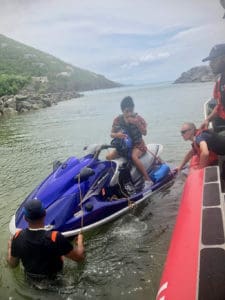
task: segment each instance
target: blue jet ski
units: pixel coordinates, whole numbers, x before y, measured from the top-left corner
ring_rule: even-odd
[[[97,227],[110,221],[118,217],[146,199],[155,192],[169,184],[175,177],[177,171],[171,171],[170,167],[165,163],[161,162],[159,155],[162,150],[162,145],[156,144],[147,145],[148,151],[140,158],[153,182],[151,186],[145,187],[143,177],[129,159],[123,157],[110,161],[99,158],[101,152],[105,149],[116,147],[111,145],[92,145],[86,148],[86,153],[82,158],[72,157],[68,158],[65,162],[55,164],[53,168],[53,172],[30,193],[20,206],[11,220],[9,225],[10,231],[13,234],[19,229],[27,227],[23,212],[24,203],[33,199],[37,199],[41,200],[46,210],[46,230],[56,230],[61,232],[67,237],[77,235],[80,231],[84,232]]]

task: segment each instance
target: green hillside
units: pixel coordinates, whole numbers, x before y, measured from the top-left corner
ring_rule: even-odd
[[[120,86],[118,83],[108,80],[104,76],[96,74],[92,72],[75,67],[60,60],[53,56],[18,42],[5,36],[0,34],[0,96],[9,93],[14,93],[29,82],[29,87],[38,90],[45,92],[70,91],[74,90],[78,91],[83,91],[97,89],[110,88]]]

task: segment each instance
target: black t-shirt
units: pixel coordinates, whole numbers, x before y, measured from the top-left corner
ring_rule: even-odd
[[[55,241],[52,241],[50,231],[42,230],[32,231],[34,230],[25,229],[20,232],[18,236],[14,236],[12,241],[11,252],[11,256],[21,259],[25,269],[26,273],[30,274],[45,275],[50,276],[62,270],[63,262],[61,256],[68,254],[73,248],[73,247],[70,243],[63,235],[58,232]]]
[[[218,155],[225,155],[225,137],[218,134],[209,130],[205,130],[200,133],[200,134],[196,136],[195,142],[199,145],[201,141],[205,141],[208,147],[208,149],[212,151]]]

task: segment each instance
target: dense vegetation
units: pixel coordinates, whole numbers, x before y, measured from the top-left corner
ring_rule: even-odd
[[[115,87],[120,85],[107,79],[103,76],[73,66],[58,59],[53,56],[8,38],[0,34],[0,75],[1,93],[8,92],[14,93],[29,80],[32,84],[32,77],[47,77],[48,82],[39,87],[49,92],[60,91],[68,91],[72,90],[81,91],[104,88],[108,88]],[[37,82],[33,85],[38,86]]]
[[[0,96],[6,95],[10,95],[15,94],[20,90],[30,81],[29,77],[22,76],[16,75],[0,75]]]

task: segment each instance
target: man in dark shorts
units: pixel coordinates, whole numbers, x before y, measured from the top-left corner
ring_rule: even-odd
[[[186,122],[182,125],[181,132],[182,137],[185,141],[189,140],[192,141],[192,148],[185,156],[179,167],[176,169],[181,170],[190,159],[196,154],[199,158],[199,169],[213,164],[217,161],[217,155],[225,155],[225,137],[218,134],[210,130],[197,130],[195,124]]]
[[[148,150],[142,137],[142,135],[147,135],[147,125],[144,119],[138,114],[134,112],[134,104],[133,100],[130,96],[126,96],[121,102],[121,106],[122,114],[116,117],[113,122],[111,133],[111,138],[126,139],[127,135],[131,138],[132,144],[132,150],[131,157],[134,164],[143,176],[146,182],[146,186],[151,184],[151,181],[145,168],[140,159],[140,157]],[[110,160],[114,159],[120,156],[117,150],[115,149],[106,156],[107,159]]]
[[[77,246],[73,247],[69,241],[59,232],[55,231],[47,231],[44,227],[44,221],[46,212],[40,201],[35,199],[27,202],[24,207],[24,215],[25,219],[28,223],[28,228],[18,231],[8,243],[8,254],[7,261],[12,268],[17,267],[21,259],[26,275],[30,278],[40,279],[45,278],[52,278],[63,269],[63,264],[62,255],[74,261],[80,261],[84,259],[84,253],[83,238],[82,234],[79,234],[77,240]]]

